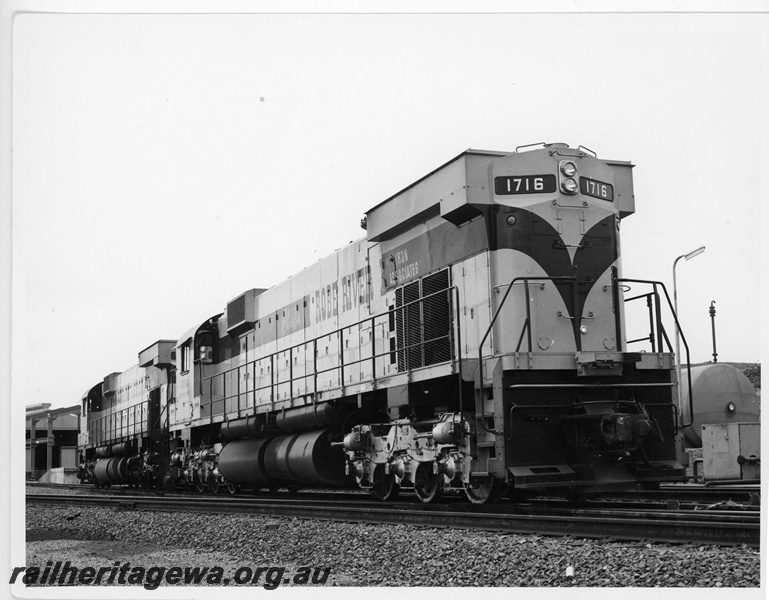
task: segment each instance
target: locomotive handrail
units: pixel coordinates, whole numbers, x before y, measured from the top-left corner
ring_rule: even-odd
[[[635,300],[646,298],[649,317],[650,332],[648,336],[625,341],[625,343],[628,344],[644,341],[650,341],[652,353],[656,353],[656,348],[654,332],[655,332],[654,317],[651,300],[654,295],[653,291],[646,294],[642,294],[629,298],[624,298],[624,303],[628,303]],[[661,344],[659,349],[662,350]]]
[[[546,388],[629,388],[652,387],[673,387],[676,385],[672,383],[606,383],[597,382],[593,383],[576,383],[554,384],[549,383],[533,384],[513,384],[505,387],[508,389],[516,389],[525,388],[529,389]],[[598,402],[605,402],[605,400],[595,401]]]
[[[148,421],[149,401],[147,400],[108,413],[87,421],[89,432],[93,432],[89,437],[89,444],[115,443],[134,435],[149,432],[150,428]],[[138,424],[134,412],[139,408],[139,420]],[[113,428],[111,420],[114,416],[115,425]],[[105,412],[103,411],[91,411],[89,415],[95,412]],[[120,425],[116,425],[119,419]]]
[[[341,390],[345,388],[344,375],[344,368],[371,361],[371,377],[356,383],[373,382],[375,390],[377,381],[376,366],[377,359],[401,352],[405,353],[404,370],[406,374],[412,372],[410,352],[414,349],[442,340],[449,340],[449,360],[439,362],[456,362],[458,377],[462,377],[461,333],[458,296],[459,292],[457,286],[449,286],[402,305],[343,326],[320,336],[268,354],[201,379],[209,382],[210,405],[225,403],[227,399],[241,396],[240,387],[240,378],[238,378],[238,391],[233,395],[227,396],[226,379],[227,374],[249,367],[254,367],[254,380],[256,371],[255,366],[257,362],[269,360],[270,382],[265,385],[254,387],[244,393],[253,395],[251,407],[255,409],[258,392],[270,389],[270,403],[274,405],[277,387],[289,384],[292,399],[294,395],[294,382],[310,378],[314,379],[312,391],[303,395],[314,395],[318,393],[317,379],[319,375],[330,372],[339,371]],[[445,294],[449,303],[449,316],[453,318],[446,334],[400,346],[380,352],[376,352],[376,337],[375,332],[378,320],[384,321],[391,318],[392,313],[404,312],[415,306],[441,294]],[[344,360],[344,330],[360,327],[370,323],[372,334],[370,355],[346,362]],[[317,341],[327,336],[337,338],[339,348],[338,363],[329,368],[317,369]],[[299,375],[293,374],[293,351],[311,344],[313,348],[313,365],[312,372]],[[282,353],[289,353],[289,378],[284,381],[276,381],[275,358]],[[223,383],[221,399],[214,400],[213,385],[215,378],[221,378]],[[460,411],[463,409],[462,387],[460,383],[459,396]],[[454,328],[456,328],[456,349],[453,341]],[[226,414],[228,409],[224,406],[220,414]],[[243,409],[238,401],[238,414]],[[358,347],[358,353],[362,355],[362,348]],[[388,338],[384,335],[381,340],[385,342]],[[213,419],[214,411],[208,416]]]
[[[451,289],[456,296],[456,302],[453,303],[456,311],[456,321],[455,321],[457,340],[456,339],[457,357],[458,391],[460,422],[463,431],[464,429],[464,405],[463,390],[464,386],[462,382],[462,351],[460,317],[459,305],[460,306],[459,290],[457,286],[451,286]],[[449,332],[453,331],[453,327],[451,327]]]
[[[513,287],[517,281],[523,281],[527,298],[529,297],[528,290],[528,283],[530,280],[535,281],[570,281],[575,285],[577,277],[571,276],[536,277],[520,276],[514,278],[507,287],[507,289],[494,314],[486,331],[479,344],[478,351],[478,355],[479,359],[478,364],[479,382],[476,394],[476,413],[478,413],[477,409],[482,392],[483,386],[483,357],[482,350],[483,346],[491,332],[496,321]],[[530,303],[526,301],[526,318],[524,329],[527,333],[527,340],[530,353],[532,350],[531,327],[529,327],[531,315],[530,312]],[[489,433],[498,434],[497,430],[487,428],[483,423],[482,415],[481,418],[476,418],[477,425]],[[522,339],[524,331],[521,332],[521,339]]]
[[[520,276],[515,278],[506,286],[507,290],[499,304],[484,335],[480,341],[478,350],[479,354],[479,368],[481,372],[481,386],[482,388],[483,374],[482,370],[483,364],[482,349],[484,344],[488,338],[499,315],[515,283],[523,280],[527,297],[528,297],[528,281],[570,281],[576,284],[576,277],[572,276],[551,276],[553,277],[539,276],[534,277],[526,276]],[[526,315],[525,328],[530,322],[530,306],[528,302],[526,304]],[[529,326],[527,338],[529,353],[532,349],[531,330]],[[523,331],[521,337],[523,336]]]
[[[115,406],[99,411],[90,411],[86,417],[89,434],[88,444],[98,445],[103,444],[110,444],[122,441],[138,434],[150,433],[157,427],[168,427],[169,413],[168,409],[171,403],[170,393],[174,386],[170,381],[166,391],[166,401],[155,422],[150,422],[150,400],[146,400],[121,408]],[[106,413],[93,419],[89,418],[93,413]],[[165,414],[166,419],[165,426],[162,422],[162,418]],[[119,420],[121,425],[116,425]]]
[[[659,294],[657,291],[657,285],[661,286],[667,300],[677,329],[685,348],[686,352],[688,387],[689,395],[688,399],[689,409],[689,423],[681,423],[681,428],[686,428],[693,425],[694,419],[693,399],[691,369],[689,348],[671,300],[664,283],[657,281],[622,278],[613,278],[615,284],[621,282],[648,284],[653,286],[657,311],[657,318],[659,326],[669,346],[670,344],[662,326],[659,305]],[[676,356],[676,360],[680,362],[680,357]],[[676,383],[680,386],[680,381]]]

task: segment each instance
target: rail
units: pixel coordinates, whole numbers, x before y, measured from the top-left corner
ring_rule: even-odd
[[[100,495],[81,494],[60,495],[26,493],[27,504],[63,504],[80,507],[109,506],[119,510],[143,510],[265,515],[321,520],[338,520],[374,523],[474,529],[544,535],[557,535],[669,542],[760,546],[760,515],[752,511],[710,511],[645,509],[641,504],[635,509],[608,509],[584,507],[572,508],[561,502],[541,505],[521,503],[485,505],[378,503],[370,499],[353,501],[348,498],[332,498],[321,502],[318,498],[281,498],[277,495],[258,498],[238,499],[209,496],[187,498],[134,496],[105,497]]]

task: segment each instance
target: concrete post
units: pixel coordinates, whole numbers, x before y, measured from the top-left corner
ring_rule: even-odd
[[[33,477],[35,473],[37,465],[36,464],[36,449],[37,447],[35,441],[36,431],[36,427],[37,419],[30,419],[30,470]]]
[[[52,468],[52,461],[54,441],[53,432],[53,422],[54,418],[48,414],[47,429],[47,469],[49,472]]]

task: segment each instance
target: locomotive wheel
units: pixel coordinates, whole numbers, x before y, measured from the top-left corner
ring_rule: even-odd
[[[228,493],[232,496],[236,495],[240,491],[240,487],[237,484],[229,482],[227,484],[227,489]]]
[[[204,493],[206,489],[206,486],[205,482],[198,478],[195,482],[194,487],[195,491],[199,493]]]
[[[415,475],[414,490],[418,498],[424,503],[428,503],[436,501],[441,497],[443,490],[443,475],[433,473],[433,463],[421,463],[417,468]]]
[[[474,487],[469,486],[465,487],[465,494],[470,502],[476,504],[482,504],[494,501],[498,496],[499,486],[496,479],[491,476],[487,476],[471,483],[478,484]]]
[[[221,489],[221,487],[219,481],[215,478],[217,477],[211,477],[210,480],[210,486],[213,493],[216,494],[220,493]]]
[[[373,485],[370,492],[373,497],[380,501],[389,501],[395,499],[398,495],[400,491],[400,486],[394,474],[386,474],[383,467],[381,465],[375,468]]]

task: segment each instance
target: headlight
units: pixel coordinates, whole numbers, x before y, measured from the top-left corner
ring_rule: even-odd
[[[569,194],[575,194],[578,189],[578,185],[575,179],[569,178],[563,180],[561,184],[563,191]]]
[[[562,173],[568,177],[573,177],[577,172],[577,168],[574,162],[568,161],[564,161],[561,165],[561,169]]]

